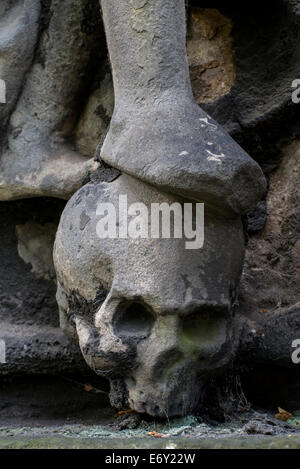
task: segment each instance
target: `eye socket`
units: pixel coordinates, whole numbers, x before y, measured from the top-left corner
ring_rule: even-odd
[[[150,333],[155,322],[155,318],[151,311],[143,304],[138,302],[132,302],[126,304],[122,303],[117,310],[113,319],[113,326],[115,334],[122,338],[140,338],[138,339],[146,338]]]
[[[186,317],[181,317],[181,339],[188,343],[201,346],[212,346],[217,343],[226,335],[226,328],[228,320],[228,313],[226,314],[224,310],[211,310],[209,308],[205,311],[200,311],[193,313]]]

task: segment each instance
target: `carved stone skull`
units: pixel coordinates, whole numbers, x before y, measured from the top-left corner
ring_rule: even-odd
[[[234,356],[237,336],[233,319],[233,309],[244,258],[244,241],[241,215],[255,206],[265,190],[265,180],[259,167],[231,138],[220,126],[195,104],[191,89],[186,54],[184,0],[101,0],[114,79],[115,107],[109,130],[101,149],[101,160],[124,173],[114,181],[86,185],[76,193],[66,206],[57,235],[55,250],[55,261],[58,278],[58,300],[63,330],[78,339],[83,354],[90,367],[111,380],[111,403],[117,407],[128,405],[134,410],[161,417],[187,414],[194,411],[201,397],[203,385],[211,375],[223,370]],[[135,217],[145,205],[148,214],[154,204],[179,205],[205,203],[204,245],[202,249],[186,249],[185,237],[135,236],[97,237],[98,203],[118,207],[121,196],[126,196],[130,215]],[[125,224],[120,209],[111,223],[116,231]],[[140,213],[138,222],[151,231],[152,219]],[[174,217],[172,229],[176,230]]]
[[[97,224],[101,218],[96,211],[98,203],[110,203],[118,207],[120,195],[127,194],[128,208],[134,203],[142,203],[151,210],[150,203],[185,204],[185,200],[165,194],[152,187],[123,174],[112,183],[89,184],[78,191],[68,203],[63,215],[57,235],[55,250],[55,260],[59,286],[57,297],[60,309],[62,327],[71,336],[77,338],[86,361],[95,372],[110,379],[112,384],[111,403],[117,407],[125,404],[127,398],[130,407],[137,411],[159,416],[188,414],[194,410],[201,396],[202,386],[208,376],[222,369],[233,358],[236,342],[232,313],[244,256],[244,238],[240,217],[226,218],[209,209],[205,209],[205,249],[186,249],[185,239],[132,239],[100,239],[97,234]],[[120,211],[116,220],[116,226],[120,225]]]

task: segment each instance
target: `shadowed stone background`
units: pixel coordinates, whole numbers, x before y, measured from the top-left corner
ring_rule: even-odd
[[[192,84],[197,103],[218,121],[263,168],[269,183],[268,195],[248,217],[247,223],[249,236],[245,266],[241,283],[240,306],[247,317],[274,313],[278,310],[296,305],[300,302],[300,195],[298,184],[300,173],[300,105],[292,104],[292,81],[300,77],[300,1],[274,0],[271,5],[255,1],[245,1],[238,6],[232,2],[210,1],[206,3],[194,0],[188,3],[188,32],[187,45]],[[0,201],[0,329],[0,338],[6,339],[10,361],[0,368],[0,374],[7,376],[58,374],[79,376],[89,373],[76,347],[70,345],[58,328],[58,316],[55,294],[56,287],[51,254],[56,229],[65,201],[53,198],[42,197],[17,201]],[[61,87],[73,89],[69,97],[64,96],[65,107],[61,122],[55,124],[73,149],[87,160],[92,157],[109,124],[114,104],[113,85],[100,12],[97,0],[64,0],[65,8],[75,6],[81,23],[66,22],[65,26],[59,23],[55,14],[59,1],[42,0],[37,42],[21,88],[11,104],[13,111],[24,97],[26,82],[36,64],[40,66],[40,76],[47,86],[52,83],[57,85],[50,93],[59,93]],[[61,62],[75,72],[71,82],[56,81],[62,71],[58,68],[54,72],[47,59],[47,34],[57,25],[62,41],[81,41],[79,49],[68,57],[69,63]],[[250,363],[245,379],[246,386],[252,373]],[[17,139],[19,129],[7,128]],[[66,188],[65,200],[69,193]]]

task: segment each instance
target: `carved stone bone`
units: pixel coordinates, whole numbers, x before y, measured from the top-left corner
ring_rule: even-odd
[[[115,100],[115,107],[108,134],[102,148],[101,156],[104,161],[121,170],[155,186],[179,195],[193,198],[235,214],[242,214],[255,206],[258,199],[263,196],[265,189],[265,180],[259,167],[220,126],[196,105],[192,94],[186,50],[185,2],[169,0],[116,0],[108,1],[101,2],[114,80]]]

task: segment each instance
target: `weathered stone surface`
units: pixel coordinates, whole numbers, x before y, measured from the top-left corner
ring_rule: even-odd
[[[42,325],[28,326],[24,323],[21,328],[18,324],[1,321],[1,339],[6,343],[6,363],[0,363],[0,376],[27,375],[43,375],[61,373],[70,374],[74,373],[79,375],[87,372],[86,366],[78,348],[70,342],[59,328]]]
[[[219,10],[209,9],[199,9],[200,4],[197,0],[190,2],[192,9],[190,13],[188,47],[191,51],[191,73],[193,78],[193,64],[196,56],[201,55],[200,66],[216,61],[225,67],[229,92],[209,103],[197,99],[212,116],[237,138],[244,148],[262,164],[267,171],[275,167],[280,156],[280,148],[277,144],[277,139],[294,132],[293,118],[298,108],[291,103],[291,84],[298,72],[299,54],[296,45],[299,32],[299,10],[294,1],[277,2],[272,9],[253,1],[249,4],[233,7],[230,3],[219,6]],[[18,74],[12,73],[13,55],[3,52],[1,61],[1,76],[6,68],[10,71],[5,74],[9,79],[6,105],[1,105],[1,131],[6,137],[5,123],[16,105],[16,100],[20,95],[21,87],[12,83],[24,83],[25,74],[34,59],[34,70],[39,63],[43,66],[45,59],[45,42],[54,28],[59,29],[56,17],[70,16],[66,9],[71,8],[78,21],[68,24],[68,37],[79,35],[78,54],[73,48],[71,58],[67,55],[71,48],[68,43],[65,52],[66,63],[72,63],[74,73],[65,79],[75,88],[76,75],[79,71],[81,83],[75,97],[70,98],[69,112],[63,111],[61,122],[68,135],[66,148],[60,148],[59,155],[69,155],[64,165],[57,160],[42,173],[52,175],[57,164],[57,173],[65,175],[59,182],[50,177],[37,189],[41,182],[40,176],[35,183],[31,177],[18,176],[24,179],[23,183],[14,179],[14,174],[22,171],[22,164],[15,164],[15,158],[21,160],[23,153],[18,150],[18,155],[4,156],[2,174],[10,188],[5,191],[2,184],[2,199],[22,198],[22,193],[35,195],[48,194],[66,198],[81,185],[89,169],[82,165],[83,160],[68,151],[76,148],[76,141],[82,155],[91,157],[94,151],[97,133],[96,126],[99,121],[99,140],[104,127],[102,120],[108,121],[106,111],[110,116],[106,96],[99,97],[101,118],[92,118],[94,110],[93,97],[98,84],[90,89],[105,54],[104,40],[101,31],[101,21],[97,1],[69,0],[62,5],[43,3],[40,18],[38,19],[39,2],[12,3],[7,0],[0,5],[4,23],[8,24],[7,14],[12,18],[20,17],[17,29],[5,27],[3,31],[21,31],[24,24],[28,25],[25,34],[30,34],[30,47],[26,47],[26,55],[21,51],[24,43],[29,44],[19,33],[13,38],[13,50],[22,53],[22,67],[18,61]],[[52,72],[47,66],[44,74],[34,75],[42,80],[44,91],[42,101],[49,104],[53,97],[48,92],[48,82],[55,82],[58,92],[56,102],[60,100],[61,86]],[[230,51],[230,24],[235,25],[232,34],[237,78],[234,87],[230,86],[233,55]],[[193,31],[197,30],[196,24],[201,24],[204,34],[209,37],[216,33],[211,39],[202,37],[193,39]],[[60,48],[59,56],[63,48],[55,44],[59,39],[62,45],[65,40],[58,32],[51,39],[55,51]],[[220,78],[208,76],[214,69],[208,68],[204,74],[208,80],[209,90]],[[194,93],[203,86],[201,80],[193,80]],[[93,60],[85,61],[87,48],[94,54]],[[73,124],[76,128],[76,140],[68,132]],[[37,55],[33,57],[33,47],[37,47]],[[88,102],[91,95],[91,103],[83,106],[83,102]],[[30,146],[23,140],[23,147]],[[271,64],[267,73],[266,64]],[[209,100],[214,98],[209,91]],[[3,51],[6,43],[3,38]],[[94,136],[89,137],[87,130]],[[40,161],[37,155],[35,161]],[[73,168],[71,164],[74,155]],[[84,175],[81,179],[81,170]]]
[[[89,366],[102,376],[107,376],[111,382],[111,404],[122,409],[126,404],[138,412],[159,416],[188,414],[196,409],[200,402],[205,384],[211,375],[223,370],[233,359],[238,343],[238,324],[232,317],[243,259],[244,241],[241,215],[252,209],[264,194],[265,180],[259,167],[230,137],[222,128],[197,106],[193,99],[189,78],[185,42],[184,1],[175,4],[161,1],[140,3],[102,0],[102,6],[114,81],[115,107],[108,131],[100,151],[101,160],[126,173],[110,183],[89,184],[75,194],[68,204],[62,217],[55,244],[55,261],[58,278],[57,300],[60,308],[61,326],[72,339],[78,339],[81,350]],[[125,236],[101,239],[97,235],[97,205],[100,201],[116,207],[122,194],[126,194],[128,204],[141,203],[150,209],[152,202],[183,203],[186,198],[206,203],[205,232],[205,249],[195,252],[184,249],[185,239],[163,240],[155,237]],[[112,222],[114,228],[123,225],[120,213]],[[153,263],[154,251],[159,258]],[[150,222],[146,217],[147,231]]]
[[[266,188],[264,178],[259,167],[231,138],[219,125],[197,106],[193,99],[187,63],[185,40],[184,1],[179,1],[175,7],[167,2],[146,3],[145,7],[136,9],[133,4],[121,2],[108,2],[103,1],[102,6],[113,74],[116,100],[112,120],[101,150],[101,158],[114,167],[166,191],[217,206],[225,211],[240,214],[250,211],[263,196]],[[158,35],[154,45],[152,39]]]
[[[113,111],[114,103],[114,92],[110,67],[108,62],[104,62],[101,71],[100,76],[96,78],[95,89],[90,96],[86,106],[76,129],[76,143],[81,153],[88,156],[94,154],[102,136],[108,128]]]
[[[79,425],[83,421],[86,425],[103,423],[109,425],[113,419],[114,410],[108,407],[107,384],[90,371],[84,376],[75,376],[64,373],[59,375],[54,371],[53,375],[25,375],[2,377],[0,379],[1,402],[0,407],[1,422],[0,435],[3,430],[8,436],[11,428],[16,428],[17,432],[23,433],[25,426],[38,427],[41,432],[43,427],[58,425],[70,424]],[[84,385],[87,381],[96,388],[87,392]],[[6,426],[7,432],[2,428]]]
[[[227,213],[243,214],[255,207],[258,200],[264,196],[265,190],[265,180],[258,165],[220,128],[216,122],[210,118],[195,105],[189,103],[186,108],[180,105],[176,110],[175,104],[171,102],[163,105],[146,107],[138,110],[139,114],[135,113],[135,122],[125,121],[121,115],[111,122],[110,129],[102,148],[101,157],[108,163],[127,173],[170,192],[216,206]],[[130,161],[126,155],[131,155]],[[119,135],[119,128],[123,129]]]
[[[240,360],[248,363],[249,371],[245,379],[250,395],[260,405],[266,405],[267,396],[271,394],[276,402],[284,402],[293,401],[296,409],[299,404],[299,365],[292,360],[293,353],[297,350],[293,346],[294,342],[300,338],[299,272],[299,235],[300,231],[299,220],[299,162],[300,150],[299,141],[296,140],[283,148],[284,157],[279,167],[270,177],[270,186],[266,202],[267,221],[263,230],[250,236],[246,252],[246,259],[241,283],[240,310],[246,319],[247,323],[241,345]],[[254,389],[252,384],[254,380],[256,384]]]
[[[2,0],[0,7],[0,78],[6,83],[6,103],[0,104],[0,143],[3,138],[10,115],[15,106],[24,83],[24,77],[31,65],[39,29],[39,24],[40,2],[37,0],[20,0],[13,2],[10,0]]]
[[[213,8],[206,9],[193,7],[191,10],[188,20],[188,34],[187,47],[188,59],[192,88],[197,104],[214,101],[219,97],[229,93],[235,82],[236,74],[232,36],[232,20],[226,17],[217,10]]]
[[[270,436],[258,437],[225,437],[221,439],[210,438],[192,439],[181,438],[177,440],[160,438],[135,438],[129,441],[120,439],[76,437],[53,436],[52,432],[46,434],[44,438],[40,438],[36,432],[34,436],[32,435],[25,437],[14,436],[9,438],[5,437],[1,438],[0,443],[0,449],[95,449],[112,450],[139,449],[143,450],[148,449],[161,449],[162,451],[172,449],[183,449],[187,450],[200,449],[240,449],[272,449],[300,449],[300,440],[299,435],[274,437]]]
[[[243,429],[247,434],[253,435],[257,434],[264,435],[275,435],[287,433],[287,434],[298,433],[297,429],[293,429],[288,422],[279,421],[273,418],[268,415],[264,414],[260,415],[259,414],[252,416],[255,417],[245,425]]]
[[[29,201],[6,203],[0,204],[0,234],[1,238],[0,253],[0,340],[5,340],[6,350],[6,364],[0,363],[0,376],[21,374],[72,373],[82,373],[86,368],[77,348],[71,345],[63,335],[58,326],[58,312],[55,296],[56,285],[53,276],[53,266],[52,261],[49,257],[53,247],[53,226],[57,225],[63,205],[53,201],[45,200],[43,201]],[[19,256],[20,244],[22,244],[21,251],[26,258],[26,262]],[[19,232],[19,241],[16,232],[16,225]]]
[[[81,409],[82,401],[89,402],[87,397],[79,399],[80,395],[78,391],[69,393],[73,397],[68,399],[68,390],[66,384],[62,382],[60,393],[48,379],[48,385],[57,400],[51,399],[43,414],[39,408],[46,405],[44,394],[47,382],[38,383],[35,381],[32,390],[33,396],[40,392],[43,398],[39,400],[40,407],[34,409],[41,417],[37,418],[36,414],[26,419],[21,429],[13,423],[14,417],[5,418],[0,428],[0,448],[87,448],[112,450],[108,456],[114,464],[128,463],[128,456],[113,450],[124,449],[159,449],[168,451],[173,455],[173,450],[188,449],[244,449],[248,448],[273,449],[295,449],[300,447],[299,430],[296,425],[299,418],[294,421],[293,426],[274,419],[272,413],[249,412],[237,419],[233,418],[225,424],[216,426],[199,421],[192,416],[161,421],[150,419],[144,420],[138,428],[128,428],[120,429],[112,428],[111,422],[113,418],[112,414],[102,408],[100,413],[96,408],[96,399],[92,400],[90,395],[90,410],[82,423],[81,415],[85,415]],[[21,382],[21,392],[16,396],[12,387],[7,385],[4,389],[5,402],[11,402],[27,394],[29,390],[24,389]],[[273,436],[267,436],[259,434],[248,434],[245,422],[249,423],[253,429],[259,425],[261,429],[266,429]],[[153,438],[150,434],[154,427],[164,438]],[[202,455],[198,452],[195,457],[194,464],[201,460]],[[157,462],[161,462],[161,455],[157,454]],[[58,409],[59,403],[63,408],[63,412]],[[90,411],[94,411],[94,416],[90,416]],[[118,417],[116,424],[123,418]],[[44,424],[40,426],[41,418]],[[182,458],[179,454],[178,461]]]
[[[99,38],[96,34],[96,41],[83,26],[83,6],[81,1],[68,0],[63,2],[53,0],[49,8],[48,15],[49,26],[40,33],[36,58],[27,76],[25,74],[31,62],[35,45],[34,24],[31,28],[27,21],[23,35],[17,33],[19,27],[14,17],[14,9],[11,13],[12,17],[5,30],[12,36],[10,47],[19,52],[18,57],[8,54],[2,58],[3,66],[8,70],[6,79],[9,85],[16,59],[19,63],[24,44],[24,34],[29,35],[33,45],[28,50],[29,58],[18,71],[19,88],[22,83],[23,88],[17,104],[10,118],[8,135],[3,138],[0,162],[0,200],[6,200],[43,195],[68,198],[81,186],[89,171],[96,167],[95,163],[79,153],[69,139],[77,122],[81,101],[81,94],[85,93],[90,84],[89,69],[94,66],[98,55]],[[33,18],[37,30],[38,10],[32,6],[40,2],[19,2],[20,17]],[[11,109],[16,103],[8,88],[8,101],[12,101]],[[0,108],[6,113],[10,110],[3,103]],[[0,37],[0,48],[6,41]],[[9,20],[4,17],[4,22]]]
[[[266,203],[268,215],[266,225],[262,231],[250,237],[247,250],[246,261],[243,278],[243,286],[244,308],[251,311],[267,310],[274,311],[283,307],[287,307],[299,302],[298,287],[300,280],[300,246],[299,242],[300,230],[299,212],[300,202],[299,184],[300,170],[300,142],[296,140],[283,149],[284,157],[279,168],[270,176],[270,186]]]
[[[44,226],[33,221],[29,221],[23,225],[16,225],[16,231],[18,239],[18,253],[25,263],[32,265],[31,271],[37,276],[47,279],[55,280],[55,272],[53,262],[53,247],[57,226],[53,223],[46,223]]]
[[[205,382],[212,373],[225,367],[232,360],[237,342],[231,314],[235,302],[244,249],[243,229],[240,218],[235,216],[253,208],[264,192],[264,178],[259,168],[227,134],[194,103],[189,80],[185,45],[184,2],[179,2],[174,11],[168,3],[103,2],[102,6],[113,72],[116,103],[112,120],[101,150],[101,158],[114,167],[136,177],[121,176],[111,183],[89,184],[75,194],[67,206],[61,221],[55,244],[55,261],[58,278],[57,298],[60,309],[61,326],[72,339],[78,339],[81,350],[90,368],[111,380],[111,404],[122,409],[126,404],[137,411],[159,416],[187,414],[197,409]],[[150,238],[99,239],[97,235],[97,204],[106,202],[116,207],[121,194],[126,194],[129,203],[144,203],[149,210],[152,202],[182,203],[185,196],[222,210],[229,218],[218,215],[211,208],[206,211],[206,249],[196,253],[184,250],[185,239],[166,240]],[[138,181],[139,179],[157,186],[159,190]],[[119,214],[114,226],[123,225]],[[160,189],[175,193],[177,197],[169,196]],[[214,256],[222,250],[222,261]],[[153,264],[153,251],[159,259]],[[224,235],[227,244],[224,250]]]
[[[189,2],[188,41],[189,62],[194,94],[200,106],[227,129],[268,173],[278,166],[283,147],[284,158],[279,170],[272,174],[267,204],[268,220],[263,232],[250,237],[244,274],[240,310],[247,319],[240,355],[248,362],[261,364],[261,373],[276,377],[276,363],[289,370],[291,340],[299,336],[299,287],[298,166],[299,107],[291,102],[291,83],[299,74],[299,50],[300,12],[298,0],[277,1],[270,7],[257,1],[238,5],[228,2],[218,5],[219,10],[204,9],[197,0]],[[89,179],[95,184],[118,177],[117,170],[100,166],[90,160],[110,120],[113,104],[113,86],[107,64],[105,44],[97,0],[68,0],[47,2],[2,0],[0,6],[0,78],[6,81],[6,104],[0,104],[0,200],[46,195],[68,198]],[[218,207],[222,213],[242,213],[254,206],[263,185],[259,169],[218,126],[195,106],[189,93],[188,99],[176,85],[182,51],[168,47],[161,63],[152,69],[154,80],[149,80],[149,92],[155,88],[156,71],[163,78],[158,84],[166,94],[159,104],[144,104],[143,97],[132,107],[132,95],[124,93],[124,120],[135,122],[139,128],[134,132],[123,123],[112,132],[122,134],[122,145],[112,144],[122,154],[122,170],[158,185],[165,190],[195,198]],[[0,278],[0,330],[9,343],[10,366],[5,368],[5,373],[43,373],[61,370],[76,371],[78,354],[70,348],[58,329],[52,268],[49,258],[50,242],[39,218],[18,216],[12,222],[6,211],[16,210],[14,203],[9,210],[5,204],[1,227],[2,239]],[[101,290],[93,304],[97,281],[93,277],[87,286],[77,275],[75,282],[79,281],[83,296],[71,295],[71,311],[82,308],[86,314],[92,314],[105,295]],[[137,74],[128,60],[128,44],[124,40],[118,51],[119,63],[132,71],[132,86],[141,83],[151,68],[151,53],[146,40],[139,53],[141,67]],[[147,1],[132,1],[134,11],[131,18],[133,34],[146,37],[150,23],[145,24],[142,13]],[[263,200],[250,217],[249,231],[257,233],[264,227],[267,214]],[[119,405],[126,397],[123,384],[117,378],[112,385],[112,401]],[[168,298],[181,292],[166,284],[161,266],[162,288],[166,288]],[[62,313],[62,326],[76,339],[73,326]],[[213,152],[203,166],[197,156],[201,150]],[[178,150],[182,143],[197,134],[195,143]],[[225,169],[220,145],[227,150],[229,163]],[[142,261],[137,256],[131,264],[140,272]],[[84,231],[89,222],[86,214],[79,220]],[[160,52],[160,37],[154,39],[154,50]],[[182,24],[175,20],[176,29],[183,35]],[[89,267],[87,262],[77,270],[86,273]],[[205,127],[196,127],[199,118],[204,120]],[[282,144],[283,139],[295,141],[288,146]],[[39,257],[38,245],[47,249]],[[155,121],[157,116],[165,122],[164,127]],[[128,278],[135,286],[136,279],[132,273]],[[248,180],[241,167],[250,170]],[[168,94],[169,82],[176,88]],[[174,70],[174,82],[167,81]],[[181,83],[186,87],[186,72]],[[124,254],[120,248],[116,260]],[[117,28],[116,38],[123,33]],[[274,369],[270,374],[270,362]],[[209,180],[208,173],[215,176]]]
[[[298,303],[288,308],[282,308],[278,311],[264,312],[255,311],[248,323],[248,327],[244,329],[244,333],[241,344],[241,352],[245,361],[266,365],[276,363],[276,366],[294,369],[296,379],[298,365],[292,361],[292,355],[295,350],[292,343],[300,338],[300,304]]]
[[[272,171],[279,163],[281,156],[281,143],[299,134],[299,106],[293,103],[291,98],[292,90],[291,86],[295,78],[299,78],[300,51],[298,47],[300,30],[300,14],[299,5],[291,0],[276,0],[272,7],[268,4],[256,1],[246,3],[226,2],[218,3],[219,11],[225,16],[230,18],[234,26],[232,32],[236,73],[236,81],[230,92],[211,103],[201,103],[201,107],[220,123],[263,168],[267,172]],[[190,2],[195,6],[201,6],[197,0]]]

